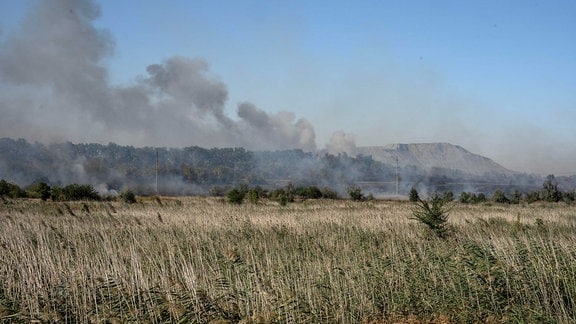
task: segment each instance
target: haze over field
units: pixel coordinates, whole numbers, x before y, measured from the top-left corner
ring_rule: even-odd
[[[376,146],[392,143],[449,142],[490,158],[508,168],[524,172],[576,174],[575,160],[576,118],[576,20],[576,2],[566,1],[527,2],[523,1],[482,1],[466,2],[444,1],[182,1],[178,2],[148,1],[33,0],[0,2],[0,136],[42,141],[107,142],[140,146],[243,146],[249,149],[347,150],[357,146]]]

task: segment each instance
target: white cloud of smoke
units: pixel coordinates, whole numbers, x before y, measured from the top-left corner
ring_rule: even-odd
[[[149,65],[146,69],[147,75],[138,77],[133,84],[118,86],[110,85],[105,60],[113,54],[114,43],[110,34],[95,27],[93,23],[100,16],[100,7],[92,0],[46,0],[39,3],[22,22],[16,32],[0,37],[0,137],[22,137],[30,140],[51,141],[111,142],[134,145],[188,146],[195,145],[208,147],[241,146],[250,149],[284,149],[299,148],[312,151],[316,148],[314,128],[306,119],[297,119],[291,112],[267,113],[247,101],[238,105],[237,120],[227,116],[224,109],[229,95],[225,84],[211,74],[207,63],[199,58],[171,57],[158,64]]]

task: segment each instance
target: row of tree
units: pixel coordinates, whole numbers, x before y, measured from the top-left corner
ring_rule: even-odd
[[[558,202],[562,201],[569,203],[576,201],[576,192],[572,190],[561,191],[554,175],[548,175],[540,190],[534,190],[526,192],[516,189],[509,193],[499,189],[494,190],[489,197],[483,193],[467,192],[461,192],[459,196],[458,201],[465,204],[472,203],[480,203],[490,201],[498,203],[511,204],[517,204],[521,202],[531,203],[540,201],[549,202]],[[452,191],[445,191],[441,194],[436,193],[432,196],[436,197],[440,196],[445,201],[454,201],[456,198]],[[417,190],[412,188],[409,195],[409,200],[416,203],[420,198]]]
[[[37,198],[45,201],[49,199],[56,201],[94,200],[100,200],[102,197],[97,192],[92,185],[69,184],[63,187],[57,186],[51,186],[44,182],[39,182],[22,189],[18,185],[5,181],[3,178],[0,182],[0,196],[6,196],[12,198]]]
[[[261,199],[269,199],[278,203],[283,206],[289,202],[293,202],[297,200],[314,199],[335,199],[339,198],[337,192],[327,187],[319,188],[315,186],[298,186],[296,187],[291,184],[281,188],[277,188],[270,190],[266,190],[259,186],[251,188],[248,185],[242,184],[227,191],[226,197],[230,203],[241,204],[247,199],[250,203],[256,203]]]
[[[251,187],[244,183],[231,188],[214,187],[211,191],[212,196],[226,196],[229,202],[236,204],[240,204],[247,200],[255,204],[261,199],[268,199],[278,202],[282,205],[296,200],[313,199],[335,199],[339,198],[338,192],[327,187],[307,186],[295,186],[290,183],[285,186],[268,190],[258,186]],[[5,196],[13,198],[37,198],[45,201],[49,199],[56,201],[97,200],[103,199],[92,185],[75,183],[64,186],[51,186],[45,182],[35,183],[23,189],[16,184],[8,182],[2,178],[0,182],[0,196]],[[542,189],[526,193],[516,190],[507,195],[504,191],[497,189],[488,198],[484,193],[462,192],[457,200],[461,203],[480,203],[490,201],[498,203],[512,203],[544,201],[549,202],[558,202],[563,201],[569,203],[576,201],[576,194],[573,190],[561,191],[553,175],[549,175],[542,185]],[[347,190],[349,198],[354,201],[361,201],[375,199],[370,193],[367,197],[359,186],[349,186]],[[452,191],[445,191],[441,193],[435,193],[432,197],[440,197],[448,203],[457,199]],[[130,204],[136,201],[134,193],[130,190],[126,190],[120,193],[119,197]],[[417,189],[411,188],[408,199],[413,202],[417,202],[421,200]]]

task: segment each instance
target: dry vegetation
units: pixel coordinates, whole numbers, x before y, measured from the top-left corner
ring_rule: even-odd
[[[499,205],[456,205],[448,218],[453,230],[446,239],[439,239],[414,220],[410,220],[411,206],[408,202],[377,201],[356,203],[348,201],[307,201],[282,207],[275,203],[232,205],[210,198],[143,200],[131,205],[118,202],[92,202],[58,203],[24,200],[0,200],[0,321],[23,322],[30,321],[100,323],[133,322],[268,323],[317,322],[364,323],[421,322],[439,323],[462,322],[571,322],[576,321],[576,206],[563,204]]]

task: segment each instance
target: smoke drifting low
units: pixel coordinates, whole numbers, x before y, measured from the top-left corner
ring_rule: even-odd
[[[237,105],[237,118],[227,117],[225,110],[228,94],[226,85],[211,74],[207,63],[200,59],[173,57],[147,67],[145,75],[139,76],[132,85],[111,86],[105,62],[114,52],[114,43],[110,34],[95,27],[93,23],[100,15],[100,7],[91,0],[51,0],[40,2],[24,20],[15,33],[0,36],[0,137],[20,137],[32,140],[51,141],[113,142],[132,145],[229,147],[240,146],[250,149],[283,149],[300,148],[306,150],[316,149],[314,128],[306,119],[297,119],[291,112],[267,113],[248,101]]]

